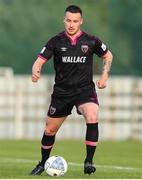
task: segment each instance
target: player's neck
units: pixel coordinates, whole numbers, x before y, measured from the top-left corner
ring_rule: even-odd
[[[68,34],[69,33],[65,31],[66,35],[71,39],[73,40],[80,36],[82,33],[82,31],[80,29],[76,34],[72,35]]]

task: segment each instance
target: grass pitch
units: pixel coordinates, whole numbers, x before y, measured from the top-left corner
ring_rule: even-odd
[[[142,142],[129,140],[130,141],[101,141],[98,145],[94,159],[94,163],[96,164],[97,170],[95,173],[89,176],[83,174],[83,164],[85,153],[85,146],[83,141],[70,140],[62,141],[56,141],[56,142],[51,155],[60,155],[64,157],[67,161],[69,166],[68,171],[63,177],[59,177],[61,179],[114,179],[142,179]],[[44,173],[40,176],[29,176],[28,174],[38,162],[40,159],[40,141],[24,140],[0,140],[0,178],[7,179],[24,179],[54,179],[48,176]],[[58,179],[58,177],[54,178]]]

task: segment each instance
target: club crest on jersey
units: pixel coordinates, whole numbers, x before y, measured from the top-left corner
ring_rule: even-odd
[[[56,112],[56,108],[52,106],[50,106],[50,114],[52,115]]]
[[[88,45],[83,45],[82,44],[81,49],[83,53],[87,53],[88,49],[89,49]]]

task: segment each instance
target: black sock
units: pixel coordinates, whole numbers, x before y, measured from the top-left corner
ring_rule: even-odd
[[[45,133],[44,134],[41,141],[41,155],[42,153],[41,165],[44,166],[45,162],[49,157],[51,150],[55,140],[55,135],[53,136],[46,136]]]
[[[93,157],[95,153],[96,147],[98,140],[98,133],[99,135],[98,130],[98,123],[89,123],[87,124],[86,137],[86,157],[85,162],[91,162],[92,164],[93,160]]]

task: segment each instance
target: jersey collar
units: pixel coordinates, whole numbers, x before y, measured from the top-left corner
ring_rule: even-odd
[[[73,40],[65,31],[64,33],[69,39],[70,40],[72,45],[76,45],[78,38],[83,34],[85,33],[81,31],[80,34],[73,38]]]

